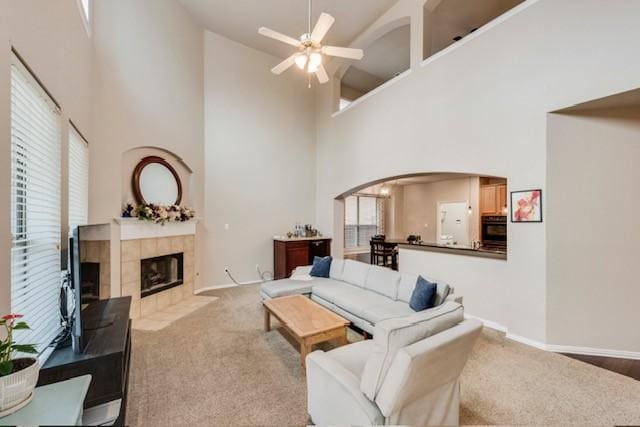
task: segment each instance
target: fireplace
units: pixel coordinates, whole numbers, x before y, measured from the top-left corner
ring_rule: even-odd
[[[141,291],[140,296],[142,298],[179,286],[183,284],[183,253],[174,254],[141,260]]]

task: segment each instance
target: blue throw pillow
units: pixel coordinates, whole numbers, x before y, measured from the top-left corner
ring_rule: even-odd
[[[330,270],[332,259],[331,255],[323,258],[315,256],[310,274],[311,276],[315,277],[330,278]]]
[[[421,276],[419,276],[410,300],[410,308],[417,312],[425,310],[433,307],[437,288],[437,284],[428,281]]]

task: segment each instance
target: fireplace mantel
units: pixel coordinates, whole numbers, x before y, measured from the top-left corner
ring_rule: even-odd
[[[116,223],[120,225],[120,241],[143,239],[190,235],[196,235],[196,229],[197,219],[193,219],[185,222],[168,222],[163,225],[147,221],[142,221],[135,218],[115,218]]]

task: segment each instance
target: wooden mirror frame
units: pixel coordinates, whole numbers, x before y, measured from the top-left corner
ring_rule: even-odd
[[[172,174],[176,182],[178,191],[177,199],[174,204],[179,205],[182,199],[182,184],[179,176],[176,170],[166,161],[162,158],[157,156],[149,156],[142,159],[135,167],[132,177],[132,187],[134,195],[138,204],[147,204],[142,194],[140,186],[140,179],[142,172],[146,166],[156,163],[166,167]]]

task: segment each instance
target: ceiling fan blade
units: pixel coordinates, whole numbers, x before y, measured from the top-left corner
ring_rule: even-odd
[[[262,35],[294,46],[299,47],[300,45],[300,41],[265,27],[260,27],[258,33]]]
[[[271,70],[271,72],[277,75],[281,74],[293,65],[295,64],[295,60],[299,53],[295,53],[276,66]]]
[[[324,38],[335,21],[334,17],[328,14],[323,12],[320,16],[313,31],[310,36],[311,40],[319,44]]]
[[[320,64],[316,72],[316,75],[320,84],[328,83],[329,79],[325,67],[321,64]]]
[[[322,49],[322,53],[331,56],[346,58],[351,59],[360,60],[364,57],[364,53],[362,49],[357,49],[340,47],[328,46],[324,46]]]

